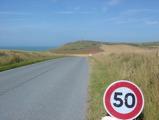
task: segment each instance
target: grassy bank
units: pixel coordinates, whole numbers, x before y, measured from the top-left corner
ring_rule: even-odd
[[[44,61],[46,60],[58,58],[63,56],[60,55],[57,55],[50,52],[30,52],[16,51],[4,50],[0,50],[0,71],[8,70],[14,68],[26,65],[31,64],[38,62]]]
[[[105,52],[102,53],[94,56],[90,58],[92,68],[91,69],[91,78],[89,86],[89,98],[88,117],[87,115],[88,120],[100,120],[102,116],[106,115],[105,109],[104,111],[102,100],[104,92],[108,85],[113,82],[117,80],[122,79],[130,80],[137,84],[142,90],[144,94],[145,100],[145,105],[143,113],[144,117],[144,120],[159,120],[159,88],[159,62],[158,49],[143,49],[135,47],[127,46],[106,46],[102,49],[105,49]]]

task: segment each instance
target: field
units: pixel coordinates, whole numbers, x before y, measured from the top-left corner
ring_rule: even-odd
[[[20,51],[4,50],[0,50],[0,71],[2,71],[14,68],[21,66],[22,66],[34,63],[39,62],[46,60],[55,58],[60,57],[62,57],[62,55],[58,55],[50,52],[28,52]]]
[[[145,46],[140,47],[127,45],[122,45],[118,44],[120,45],[103,45],[102,48],[105,51],[94,55],[90,58],[91,70],[91,76],[89,86],[88,112],[87,117],[88,120],[101,120],[101,116],[102,117],[106,116],[106,113],[104,109],[102,100],[104,92],[108,85],[114,81],[123,79],[124,80],[128,80],[132,81],[138,85],[142,90],[144,94],[145,101],[145,105],[143,113],[139,116],[138,120],[140,120],[144,118],[144,120],[159,120],[159,66],[159,50],[158,46],[156,47],[143,47]]]

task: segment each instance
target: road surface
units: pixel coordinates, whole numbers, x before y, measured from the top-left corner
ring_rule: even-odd
[[[85,120],[86,107],[88,79],[88,64],[86,58],[78,57],[68,57],[66,58],[62,58],[34,64],[10,70],[4,72],[0,72],[0,120]]]

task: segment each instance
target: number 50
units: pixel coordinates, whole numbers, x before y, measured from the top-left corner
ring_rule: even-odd
[[[134,94],[130,93],[127,93],[124,98],[125,102],[125,106],[128,108],[133,108],[135,105],[135,98]],[[124,103],[124,101],[119,97],[123,95],[123,93],[121,92],[115,92],[114,96],[114,100],[119,102],[118,103],[114,103],[112,104],[116,107],[122,107]],[[132,99],[132,103],[130,103],[132,104],[128,103],[128,97],[131,97]]]

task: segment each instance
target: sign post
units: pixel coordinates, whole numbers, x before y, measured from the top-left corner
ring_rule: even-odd
[[[104,94],[103,98],[103,102],[105,109],[109,115],[118,119],[125,120],[132,120],[139,116],[143,109],[144,105],[144,99],[143,94],[139,87],[133,83],[129,81],[124,80],[120,80],[116,82],[115,82],[110,85],[109,85]]]

